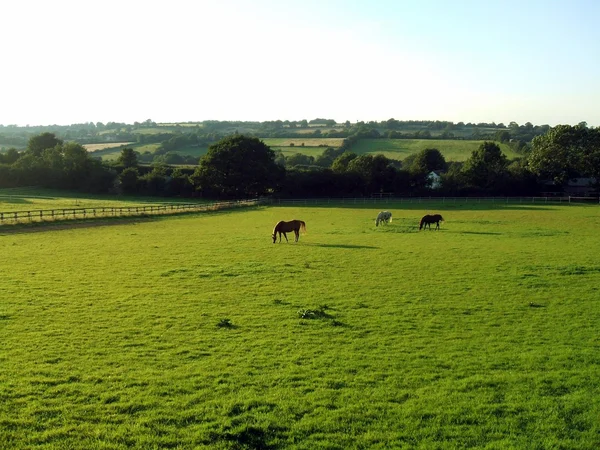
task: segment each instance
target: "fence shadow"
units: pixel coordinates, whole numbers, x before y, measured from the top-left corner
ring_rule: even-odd
[[[147,216],[148,217],[121,217],[94,219],[76,219],[52,222],[36,222],[9,224],[0,227],[0,236],[14,234],[27,234],[41,232],[69,230],[74,229],[92,228],[108,226],[113,226],[145,222],[155,221],[159,218]]]

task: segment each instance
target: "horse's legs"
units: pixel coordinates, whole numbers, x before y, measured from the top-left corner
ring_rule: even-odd
[[[286,233],[287,232],[283,232],[283,236],[285,237],[287,243],[288,242],[289,243]]]
[[[295,236],[295,242],[298,242],[299,236],[299,230],[294,230]]]

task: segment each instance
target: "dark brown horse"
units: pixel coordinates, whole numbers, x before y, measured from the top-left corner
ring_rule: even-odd
[[[436,228],[434,229],[440,229],[439,223],[440,221],[444,221],[443,217],[439,214],[435,214],[433,215],[426,215],[421,219],[419,227],[420,231],[425,225],[425,227],[429,226],[429,229],[431,229],[431,225],[432,223],[436,223]]]
[[[276,243],[276,234],[279,233],[279,242],[281,242],[282,233],[288,243],[289,242],[286,233],[293,231],[295,234],[295,242],[298,242],[300,231],[306,232],[306,226],[304,221],[298,220],[287,221],[279,221],[275,226],[273,230],[272,239],[273,237],[273,243]]]

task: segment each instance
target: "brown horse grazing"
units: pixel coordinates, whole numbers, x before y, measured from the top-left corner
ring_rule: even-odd
[[[284,221],[279,221],[275,226],[273,230],[272,239],[273,237],[273,243],[276,243],[276,234],[279,233],[279,242],[281,242],[282,233],[288,243],[289,242],[286,233],[293,231],[295,234],[295,242],[298,242],[300,231],[306,232],[306,226],[304,221],[298,220],[293,220],[288,222]]]
[[[440,229],[439,223],[440,221],[444,221],[443,217],[439,214],[435,214],[433,215],[426,215],[422,218],[420,222],[419,227],[420,231],[425,225],[426,228],[428,225],[430,230],[431,228],[431,223],[436,223],[436,228],[434,229]]]

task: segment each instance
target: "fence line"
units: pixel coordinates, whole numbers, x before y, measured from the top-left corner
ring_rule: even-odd
[[[562,203],[566,204],[573,203],[599,203],[600,199],[596,197],[541,197],[531,196],[529,197],[400,197],[370,198],[364,197],[360,198],[322,198],[300,199],[268,199],[264,201],[274,205],[297,204],[302,204],[306,205],[315,204],[384,204],[392,203],[395,204],[409,203],[464,203],[468,204],[485,202],[498,203],[538,203],[551,204]]]
[[[250,200],[244,200],[212,203],[208,204],[177,204],[116,207],[74,208],[59,208],[43,210],[35,210],[0,212],[0,225],[9,223],[32,222],[38,222],[73,219],[86,219],[108,217],[141,216],[147,216],[171,214],[190,212],[212,211],[247,206],[254,206],[262,203],[262,201],[255,199]]]
[[[430,203],[480,203],[484,202],[499,203],[567,204],[584,202],[589,203],[600,203],[599,199],[594,197],[537,197],[417,197],[355,198],[323,198],[301,199],[276,199],[268,198],[222,202],[206,204],[176,204],[115,207],[77,208],[59,208],[43,210],[12,211],[0,212],[0,224],[27,222],[39,222],[72,219],[84,219],[121,216],[140,216],[174,214],[190,212],[212,211],[247,206],[254,206],[263,204],[278,205],[297,205],[350,204],[385,204],[392,203],[397,204]]]

